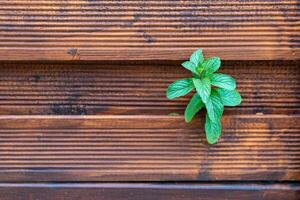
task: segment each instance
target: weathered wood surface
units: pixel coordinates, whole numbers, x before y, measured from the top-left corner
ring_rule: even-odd
[[[144,1],[140,0],[112,1],[70,0],[66,1],[52,0],[0,0],[0,61],[41,61],[35,62],[0,63],[0,200],[37,199],[82,199],[86,200],[103,199],[243,199],[299,200],[300,166],[300,74],[299,64],[300,54],[300,5],[298,0],[208,1]],[[172,101],[165,99],[166,86],[178,78],[191,76],[180,65],[180,61],[185,60],[196,48],[203,48],[206,56],[220,56],[224,61],[221,71],[237,78],[238,88],[244,99],[242,106],[226,109],[223,120],[223,136],[218,144],[210,146],[205,143],[203,126],[204,120],[202,112],[190,125],[185,123],[182,115],[189,96]],[[69,62],[52,63],[46,60]]]
[[[124,1],[105,1],[75,0],[65,1],[53,0],[49,1],[43,0],[0,0],[0,60],[179,60],[186,59],[191,52],[198,48],[203,48],[208,56],[217,55],[226,60],[294,60],[300,58],[299,40],[300,36],[299,1],[295,0],[283,1],[276,0],[270,1],[265,0],[245,1],[226,1],[222,0],[212,1],[157,1],[128,0]]]
[[[51,200],[55,199],[60,200],[72,200],[76,199],[83,200],[116,200],[123,199],[138,200],[142,199],[147,200],[151,200],[155,199],[160,200],[170,199],[175,200],[222,200],[226,199],[237,200],[257,200],[261,199],[268,200],[299,200],[300,188],[299,184],[276,184],[272,185],[256,184],[172,184],[138,184],[134,183],[130,184],[87,184],[83,183],[79,184],[72,184],[68,183],[66,184],[0,184],[1,200],[38,200],[36,199]]]
[[[300,150],[299,143],[300,115],[253,115],[225,116],[222,122],[224,133],[222,138],[218,144],[213,146],[206,145],[203,140],[203,120],[196,120],[190,124],[185,124],[183,117],[179,116],[152,116],[146,115],[125,116],[0,116],[0,123],[1,142],[0,151],[0,181],[121,181],[133,181],[208,180],[300,180]]]
[[[66,64],[0,64],[0,115],[33,114],[42,115],[53,114],[57,115],[114,114],[129,115],[134,114],[165,115],[173,113],[183,114],[186,105],[191,97],[184,97],[171,101],[166,98],[165,92],[168,85],[177,79],[191,76],[190,72],[181,67],[179,62],[150,63],[117,62],[113,64],[103,63],[91,64],[78,64],[74,63]],[[226,108],[225,114],[237,115],[242,114],[300,114],[300,73],[299,62],[223,62],[220,72],[227,73],[237,79],[238,88],[244,99],[241,106],[233,108]]]
[[[171,102],[165,98],[166,86],[176,79],[191,76],[188,72],[184,71],[179,62],[146,63],[132,62],[124,62],[122,66],[120,62],[104,63],[34,64],[1,64],[0,85],[0,158],[0,182],[45,181],[184,181],[244,180],[277,181],[300,181],[300,142],[299,89],[300,71],[297,62],[259,62],[223,62],[222,72],[228,73],[237,78],[239,90],[244,98],[243,104],[236,108],[227,108],[223,122],[224,133],[219,144],[212,146],[205,145],[203,126],[203,115],[198,116],[191,124],[186,124],[182,116],[188,98],[184,97]],[[169,116],[175,112],[180,116]]]

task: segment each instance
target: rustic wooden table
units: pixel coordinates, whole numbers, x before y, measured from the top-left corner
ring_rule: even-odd
[[[300,51],[300,3],[296,0],[285,1],[249,0],[180,1],[136,0],[117,1],[87,0],[0,0],[0,200],[73,199],[95,200],[106,199],[163,199],[181,200],[192,199],[295,200],[300,199],[300,71],[299,65]],[[203,116],[189,124],[185,123],[182,115],[189,96],[173,101],[166,100],[165,90],[173,80],[190,75],[180,65],[196,48],[203,48],[205,57],[218,56],[223,60],[221,71],[235,77],[244,100],[240,107],[226,109],[223,120],[223,136],[217,145],[209,146],[204,142]]]

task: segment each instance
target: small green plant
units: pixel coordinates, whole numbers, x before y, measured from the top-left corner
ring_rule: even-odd
[[[205,60],[200,48],[191,55],[189,61],[182,62],[182,66],[192,72],[193,76],[192,78],[187,78],[178,80],[169,85],[166,95],[168,99],[173,99],[187,94],[195,89],[196,91],[187,106],[184,114],[186,122],[190,122],[197,112],[198,112],[205,107],[207,111],[205,126],[206,138],[209,144],[213,144],[217,142],[221,134],[222,127],[221,124],[221,118],[224,110],[224,106],[236,106],[241,103],[242,99],[236,88],[236,83],[235,79],[228,75],[219,73],[214,73],[221,67],[221,61],[219,57],[212,57]]]

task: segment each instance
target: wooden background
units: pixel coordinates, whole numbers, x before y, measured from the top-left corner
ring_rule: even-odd
[[[178,1],[144,1],[140,0],[112,1],[90,0],[0,0],[0,200],[37,199],[150,199],[202,199],[206,200],[231,199],[300,199],[300,70],[299,66],[300,50],[300,2],[295,0],[287,1],[248,0],[244,1]],[[172,101],[166,99],[165,92],[168,85],[176,79],[191,76],[180,65],[196,48],[202,48],[206,57],[219,56],[222,60],[221,72],[228,73],[237,79],[238,89],[243,97],[243,104],[234,108],[226,108],[223,120],[223,135],[218,144],[210,146],[206,144],[203,127],[204,121],[203,112],[188,125],[183,118],[184,109],[190,97],[185,97]]]

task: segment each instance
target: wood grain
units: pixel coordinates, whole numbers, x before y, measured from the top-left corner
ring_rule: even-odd
[[[299,62],[224,62],[221,71],[237,78],[239,89],[244,99],[243,104],[239,107],[226,110],[223,122],[224,133],[219,144],[209,147],[204,142],[203,117],[190,124],[185,124],[182,115],[188,98],[171,101],[165,99],[165,89],[173,80],[191,75],[180,67],[180,62],[117,62],[48,64],[1,63],[0,86],[0,157],[0,182],[39,182],[60,181],[64,182],[109,181],[229,181],[300,181],[299,126]],[[275,199],[273,195],[279,198],[296,199],[298,192],[291,190],[276,192],[260,189],[254,192],[236,192],[237,198]],[[40,188],[28,186],[17,189],[4,183],[2,190],[6,198],[16,199],[21,194],[45,194],[44,198],[48,199],[49,193]],[[54,185],[61,193],[57,191],[57,198],[69,198],[69,190],[62,185]],[[167,195],[174,198],[181,194],[190,195],[183,191],[179,193],[171,189]],[[215,198],[211,189],[206,188],[205,197]],[[136,192],[146,195],[152,195],[144,188],[139,188]],[[180,116],[165,116],[175,112]],[[101,195],[92,192],[91,198]],[[91,190],[83,185],[82,190]],[[226,187],[226,193],[233,191]],[[123,189],[128,192],[128,188]]]
[[[207,56],[217,55],[226,60],[294,60],[300,58],[300,42],[299,1],[295,0],[285,1],[268,1],[264,0],[246,1],[225,1],[221,0],[213,1],[146,1],[130,0],[122,1],[122,5],[117,1],[105,1],[71,0],[66,2],[55,0],[50,1],[42,0],[0,0],[0,60],[182,60],[187,58],[191,52],[198,48],[203,48]]]
[[[197,199],[212,200],[227,199],[298,200],[300,196],[300,40],[300,5],[298,0],[246,0],[183,1],[133,0],[118,1],[90,0],[0,0],[0,200],[75,199],[93,200],[98,199],[170,199],[177,200]],[[206,56],[219,56],[223,60],[221,71],[237,78],[238,88],[243,97],[243,103],[239,107],[226,109],[222,120],[223,134],[218,144],[211,146],[206,143],[203,127],[204,123],[204,113],[200,113],[189,125],[184,122],[183,113],[190,96],[171,101],[166,99],[165,90],[170,83],[177,79],[191,76],[180,65],[194,50],[202,47]]]
[[[265,180],[299,181],[300,177],[299,128],[300,121],[299,112],[299,74],[298,62],[258,62],[224,62],[221,72],[227,73],[237,78],[239,89],[244,99],[243,103],[240,107],[227,109],[223,121],[224,134],[219,144],[212,146],[205,145],[203,126],[203,112],[190,124],[186,124],[182,116],[188,97],[172,101],[166,99],[165,92],[168,85],[176,79],[191,76],[180,66],[180,62],[116,62],[50,64],[2,63],[0,67],[0,134],[0,153],[2,160],[0,164],[0,181],[166,181]],[[173,116],[175,111],[179,116]]]
[[[190,77],[190,73],[180,66],[181,62],[147,63],[123,62],[105,63],[34,64],[17,64],[1,63],[0,68],[0,114],[5,115],[27,114],[50,115],[70,115],[103,114],[134,115],[146,114],[153,115],[167,115],[171,113],[177,113],[182,115],[189,100],[190,96],[180,98],[176,100],[168,100],[165,95],[166,88],[176,79]],[[300,114],[300,73],[299,62],[257,62],[223,62],[220,72],[232,75],[237,81],[238,89],[243,97],[243,102],[241,106],[233,108],[226,108],[225,113],[234,115],[243,114]]]
[[[238,200],[242,199],[245,200],[280,200],[284,199],[293,200],[299,200],[300,188],[298,184],[276,184],[272,185],[260,184],[182,184],[139,184],[135,183],[129,184],[124,183],[106,184],[92,183],[70,184],[71,183],[63,184],[40,184],[0,184],[1,200],[24,200],[22,199],[33,200],[39,199],[48,200],[52,199],[63,200],[71,200],[75,199],[80,200],[104,200],[108,199],[115,200],[124,199],[137,200],[141,199],[150,200],[155,199],[162,200],[166,199],[179,200],[221,200],[225,199]]]
[[[299,143],[300,115],[253,115],[225,116],[222,121],[224,133],[218,145],[209,146],[205,144],[203,127],[204,119],[194,121],[190,124],[186,124],[182,116],[151,116],[147,115],[125,116],[91,116],[0,116],[1,138],[0,154],[1,158],[0,167],[0,181],[22,182],[27,181],[122,181],[154,181],[229,180],[300,180],[300,152]]]

